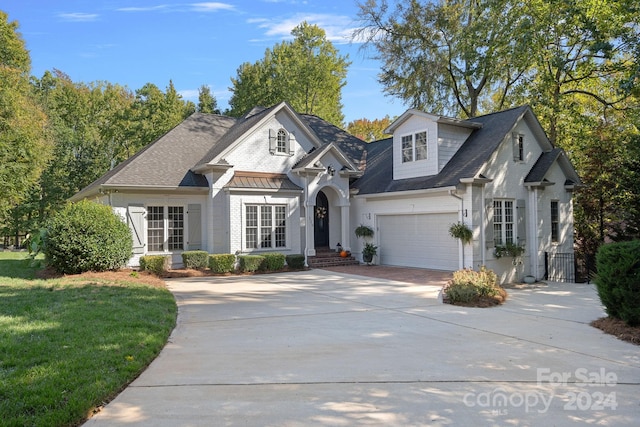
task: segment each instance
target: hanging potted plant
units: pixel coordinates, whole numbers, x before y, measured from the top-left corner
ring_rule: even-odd
[[[361,224],[355,230],[355,234],[357,237],[368,238],[373,237],[374,234],[374,230],[369,226]]]
[[[370,243],[366,243],[362,251],[363,261],[367,263],[367,264],[371,264],[374,256],[377,254],[377,246],[374,245]]]
[[[463,244],[471,244],[473,237],[473,233],[471,229],[465,224],[461,222],[457,222],[459,223],[451,224],[449,230],[449,234],[453,237],[460,240]]]

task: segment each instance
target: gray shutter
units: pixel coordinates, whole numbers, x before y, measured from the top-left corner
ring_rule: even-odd
[[[272,155],[276,152],[277,144],[277,134],[275,130],[273,129],[269,129],[269,151]]]
[[[485,246],[488,250],[495,247],[493,219],[494,210],[493,205],[493,199],[488,197],[485,201],[485,213],[487,218],[485,232]]]
[[[287,150],[290,156],[294,155],[295,151],[295,146],[296,142],[295,135],[293,132],[289,132],[287,138]]]
[[[187,212],[188,229],[188,233],[187,250],[199,250],[202,248],[201,213],[201,204],[189,204]]]
[[[518,199],[516,202],[516,207],[517,229],[517,239],[518,245],[523,246],[526,242],[526,208],[524,199]]]
[[[145,254],[145,247],[144,232],[146,211],[144,207],[139,205],[129,205],[127,209],[127,222],[131,231],[133,243],[133,255]]]

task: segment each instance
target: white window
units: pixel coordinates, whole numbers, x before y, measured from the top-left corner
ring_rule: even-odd
[[[247,249],[261,249],[286,248],[286,220],[287,214],[286,205],[247,205],[245,209],[245,244]]]
[[[427,132],[423,131],[415,134],[402,136],[401,140],[402,146],[402,161],[403,163],[428,159],[427,158]]]
[[[147,243],[149,252],[158,252],[180,250],[184,250],[184,206],[147,206]]]
[[[513,200],[494,200],[493,211],[493,215],[494,241],[496,246],[501,246],[510,243],[516,244],[514,232],[514,204]]]
[[[283,127],[277,130],[273,129],[269,129],[269,150],[270,154],[275,155],[293,155],[295,150],[294,149],[295,137],[293,133],[289,133]]]
[[[276,151],[276,152],[281,153],[286,153],[287,151],[287,135],[285,130],[284,129],[280,129],[277,134]]]

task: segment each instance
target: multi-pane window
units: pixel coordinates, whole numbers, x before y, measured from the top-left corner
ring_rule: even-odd
[[[168,206],[168,250],[184,250],[184,208],[181,206],[178,207],[174,206]]]
[[[149,206],[147,209],[147,240],[149,252],[160,252],[165,251],[165,239],[167,242],[166,250],[184,250],[184,207],[180,206]]]
[[[280,129],[277,134],[276,149],[277,153],[285,153],[287,150],[287,135],[285,130],[284,129]]]
[[[514,228],[514,204],[512,200],[494,200],[493,205],[494,210],[493,215],[494,240],[496,245],[504,245],[508,243],[515,243]]]
[[[402,136],[401,140],[402,146],[402,161],[403,163],[427,159],[428,152],[427,149],[427,132],[423,131],[415,134]]]
[[[559,208],[558,201],[551,201],[550,209],[551,217],[551,238],[552,242],[557,243],[559,239]]]
[[[245,211],[245,240],[247,249],[256,249],[281,248],[286,247],[286,205],[247,205]]]
[[[164,251],[164,206],[149,206],[147,209],[147,235],[148,251],[156,252],[157,251]]]

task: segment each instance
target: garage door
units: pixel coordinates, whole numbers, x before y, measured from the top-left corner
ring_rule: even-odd
[[[450,236],[448,232],[449,226],[457,221],[457,213],[439,213],[437,214],[394,215],[378,216],[379,249],[380,263],[386,265],[405,266],[436,269],[453,271],[458,269],[458,241]]]

